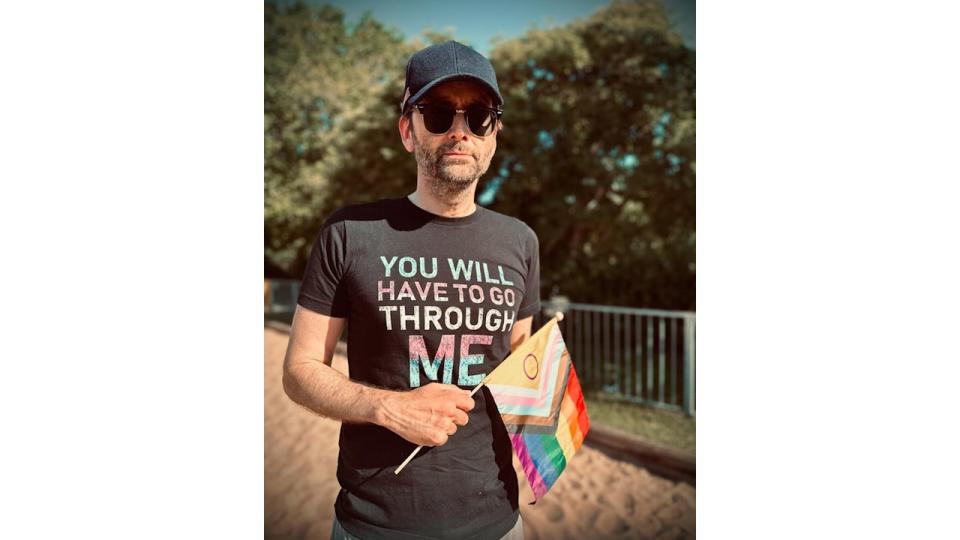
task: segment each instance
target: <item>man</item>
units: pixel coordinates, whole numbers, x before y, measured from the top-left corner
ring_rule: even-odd
[[[531,333],[532,315],[540,310],[538,238],[523,222],[475,205],[474,198],[479,177],[485,173],[495,150],[503,102],[492,66],[484,56],[454,41],[422,49],[409,59],[398,127],[404,148],[415,155],[418,168],[416,190],[407,196],[343,208],[328,218],[314,244],[303,281],[284,365],[283,386],[292,400],[322,415],[342,420],[337,476],[342,489],[336,500],[332,538],[522,538],[517,477],[512,466],[512,447],[494,402],[484,387],[470,398],[470,391]],[[331,368],[332,354],[346,322],[348,326],[349,380]],[[393,471],[419,444],[425,447],[398,475]]]

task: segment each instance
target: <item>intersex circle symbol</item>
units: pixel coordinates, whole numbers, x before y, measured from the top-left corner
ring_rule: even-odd
[[[525,375],[531,380],[534,380],[537,376],[539,372],[539,362],[536,356],[532,354],[528,354],[524,360],[523,367]]]

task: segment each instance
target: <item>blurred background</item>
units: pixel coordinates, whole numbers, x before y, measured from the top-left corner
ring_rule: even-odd
[[[695,10],[693,1],[484,2],[470,5],[445,2],[265,2],[264,192],[265,264],[265,434],[266,536],[271,537],[328,537],[335,495],[336,425],[295,408],[277,387],[289,323],[312,242],[326,217],[340,206],[405,195],[415,187],[416,163],[401,147],[396,125],[406,61],[415,50],[453,38],[489,56],[504,98],[503,128],[491,166],[477,188],[477,203],[527,222],[540,238],[542,312],[534,326],[559,310],[567,314],[561,329],[585,389],[592,428],[587,444],[542,503],[522,510],[529,538],[581,537],[678,538],[695,537]],[[609,482],[634,484],[611,495]],[[335,364],[347,370],[342,349]]]

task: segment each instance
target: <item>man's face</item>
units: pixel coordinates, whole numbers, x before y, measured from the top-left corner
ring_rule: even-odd
[[[418,168],[436,188],[446,193],[455,193],[465,190],[486,172],[496,148],[496,135],[499,128],[485,137],[476,136],[468,126],[463,114],[457,114],[450,128],[444,134],[434,134],[426,129],[419,111],[413,109],[408,118],[404,116],[400,121],[400,130],[405,148],[414,153],[418,164]],[[418,102],[423,104],[442,103],[460,109],[476,104],[492,108],[493,102],[490,96],[480,85],[467,81],[451,81],[437,86]]]

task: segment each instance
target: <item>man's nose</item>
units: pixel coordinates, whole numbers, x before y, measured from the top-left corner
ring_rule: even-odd
[[[469,136],[470,131],[466,121],[465,113],[457,112],[454,117],[452,125],[448,131],[448,135],[451,139],[458,140],[467,140]]]

